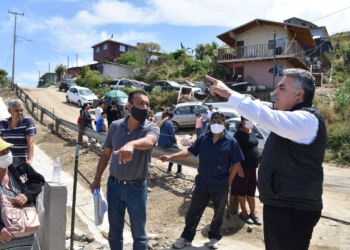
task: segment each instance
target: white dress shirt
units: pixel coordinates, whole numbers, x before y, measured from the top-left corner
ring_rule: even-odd
[[[298,110],[292,112],[290,111],[285,111],[273,110],[264,105],[258,100],[254,101],[250,98],[236,92],[229,97],[228,103],[236,109],[239,114],[247,119],[259,124],[280,136],[301,144],[311,144],[316,137],[319,123],[317,118],[312,114],[306,111]]]

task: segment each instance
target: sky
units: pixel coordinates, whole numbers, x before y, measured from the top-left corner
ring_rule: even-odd
[[[112,35],[114,40],[135,46],[137,42],[154,42],[159,44],[164,52],[171,52],[181,48],[181,43],[186,47],[193,49],[200,43],[210,43],[215,40],[219,45],[224,44],[216,36],[257,18],[279,22],[294,17],[310,21],[319,26],[326,26],[329,35],[350,30],[350,2],[346,0],[321,1],[317,0],[306,1],[302,0],[247,0],[243,1],[229,0],[136,0],[129,1],[108,0],[0,0],[0,68],[8,71],[8,76],[12,76],[13,42],[15,16],[9,12],[25,13],[17,16],[15,56],[15,82],[21,87],[36,87],[39,77],[48,72],[54,72],[56,66],[60,64],[71,67],[94,63],[92,46],[105,40],[110,39]]]

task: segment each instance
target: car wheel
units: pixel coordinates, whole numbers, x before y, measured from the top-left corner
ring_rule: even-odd
[[[180,128],[178,123],[174,121],[172,121],[175,132],[178,132]]]
[[[78,102],[78,106],[81,107],[82,107],[82,104],[80,100]]]
[[[69,103],[70,101],[68,96],[66,96],[66,102]]]

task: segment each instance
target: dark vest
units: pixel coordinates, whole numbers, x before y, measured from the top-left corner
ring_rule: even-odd
[[[259,197],[261,202],[266,205],[282,207],[290,207],[303,210],[314,211],[322,211],[322,197],[323,169],[322,165],[326,148],[327,136],[325,123],[321,114],[314,108],[311,103],[300,103],[289,111],[301,110],[309,112],[315,115],[319,122],[319,125],[316,138],[311,144],[299,144],[271,132],[266,142],[258,174],[258,181]]]

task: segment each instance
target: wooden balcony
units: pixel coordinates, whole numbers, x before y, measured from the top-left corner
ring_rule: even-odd
[[[284,43],[278,42],[276,44],[276,48],[274,49],[274,43],[267,44],[263,44],[246,46],[241,46],[219,49],[218,52],[218,63],[227,65],[228,64],[242,62],[248,62],[266,60],[273,60],[275,50],[276,54],[276,59],[280,59],[283,58],[288,60],[297,67],[304,68],[308,68],[305,59],[305,51],[297,41],[282,42]]]

